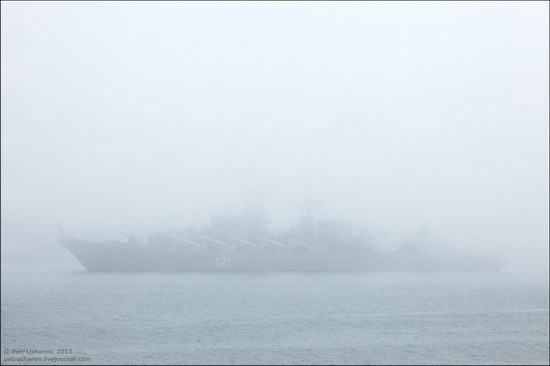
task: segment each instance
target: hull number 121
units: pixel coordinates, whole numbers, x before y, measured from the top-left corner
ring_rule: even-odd
[[[232,259],[228,256],[222,256],[216,258],[215,267],[229,267],[230,265],[230,259]]]

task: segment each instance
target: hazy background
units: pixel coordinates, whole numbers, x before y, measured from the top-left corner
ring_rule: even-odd
[[[503,253],[510,261],[510,268],[547,269],[549,241],[548,74],[548,3],[415,3],[151,3],[41,3],[2,3],[2,67],[1,184],[2,261],[52,260],[65,253],[56,242],[58,225],[80,235],[122,226],[138,231],[203,225],[211,212],[238,209],[243,201],[255,199],[265,202],[274,228],[285,228],[303,213],[304,203],[313,201],[318,218],[350,219],[375,236],[378,247],[391,247],[420,230],[464,250]]]

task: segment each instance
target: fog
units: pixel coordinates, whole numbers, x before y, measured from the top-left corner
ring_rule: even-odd
[[[422,230],[438,241],[472,252],[489,252],[505,255],[512,269],[547,269],[549,244],[548,3],[390,3],[175,3],[61,3],[2,3],[1,137],[2,261],[50,260],[66,252],[55,240],[59,225],[80,236],[122,227],[138,232],[204,225],[211,213],[236,211],[247,201],[263,202],[273,228],[283,229],[293,224],[309,205],[318,218],[351,220],[375,237],[376,246],[391,248]]]

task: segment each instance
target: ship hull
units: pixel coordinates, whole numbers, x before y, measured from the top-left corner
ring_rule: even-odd
[[[203,270],[214,271],[429,271],[478,272],[499,271],[504,263],[498,258],[487,256],[452,256],[439,254],[386,252],[369,250],[349,252],[331,252],[321,251],[298,253],[281,251],[272,253],[265,253],[260,251],[240,252],[230,249],[224,249],[209,251],[201,249],[191,250],[184,248],[157,248],[113,241],[97,242],[78,240],[63,240],[61,241],[88,271],[199,271]]]

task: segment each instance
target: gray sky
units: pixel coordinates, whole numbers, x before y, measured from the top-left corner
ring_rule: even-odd
[[[182,226],[200,223],[210,212],[235,207],[250,196],[260,197],[270,209],[274,227],[284,228],[299,216],[305,199],[317,200],[319,217],[351,219],[379,236],[379,245],[413,234],[420,227],[428,227],[435,238],[471,250],[488,250],[505,254],[519,266],[548,266],[548,162],[548,52],[548,2],[433,3],[382,2],[378,3],[180,3],[176,2],[66,3],[2,3],[2,248],[54,246],[58,224],[76,230],[155,220],[164,226],[177,214]]]

